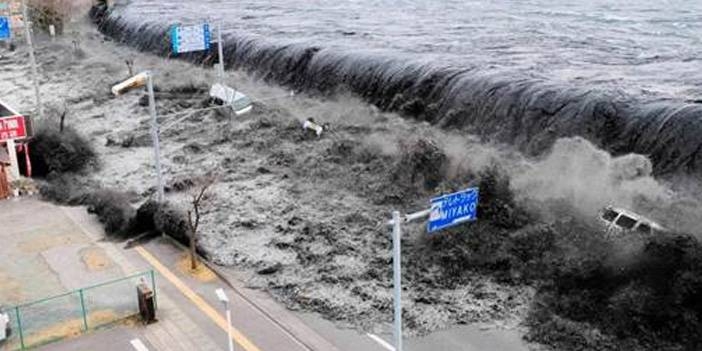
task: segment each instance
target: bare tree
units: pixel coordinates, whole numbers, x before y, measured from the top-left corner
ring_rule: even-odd
[[[216,177],[212,176],[203,179],[196,191],[192,196],[191,207],[192,205],[192,210],[188,210],[188,221],[190,240],[191,269],[193,270],[197,269],[198,260],[196,252],[197,238],[198,233],[197,231],[200,223],[201,215],[201,205],[207,191],[216,181]]]

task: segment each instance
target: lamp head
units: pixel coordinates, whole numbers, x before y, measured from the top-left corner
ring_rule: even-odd
[[[112,91],[115,96],[118,96],[136,88],[142,87],[146,85],[147,81],[151,74],[149,71],[144,71],[112,87]]]
[[[215,292],[220,302],[226,304],[230,301],[229,300],[226,294],[222,288],[218,288],[220,289],[216,289]]]

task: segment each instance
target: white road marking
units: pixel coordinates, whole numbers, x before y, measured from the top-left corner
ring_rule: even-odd
[[[140,339],[134,339],[130,341],[135,350],[140,351],[149,351],[147,347],[144,345]]]
[[[386,349],[390,351],[395,351],[395,348],[390,344],[381,338],[373,334],[367,333],[366,335],[370,338],[375,341],[379,344]]]

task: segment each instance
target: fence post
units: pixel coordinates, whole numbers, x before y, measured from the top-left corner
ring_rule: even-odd
[[[20,341],[21,350],[25,350],[24,338],[23,333],[20,315],[19,309],[19,305],[15,307],[15,311],[17,322],[18,330]]]
[[[79,294],[81,306],[82,315],[84,328],[84,332],[88,330],[88,326],[87,317],[85,306],[84,299],[83,289],[79,289]]]
[[[152,287],[154,303],[154,309],[157,309],[157,297],[155,281],[155,275],[154,270],[150,270],[151,283]]]

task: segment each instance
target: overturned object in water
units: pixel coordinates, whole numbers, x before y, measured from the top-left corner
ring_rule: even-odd
[[[132,89],[135,88],[141,87],[146,85],[149,73],[147,72],[142,72],[112,87],[112,93],[116,96],[123,94]]]
[[[646,236],[669,232],[669,230],[658,223],[650,219],[636,213],[624,209],[611,206],[607,206],[601,210],[598,217],[601,223],[605,226],[608,236],[619,235],[625,233],[635,233]]]
[[[242,93],[235,90],[234,89],[222,84],[217,83],[212,86],[210,92],[210,96],[215,103],[224,106],[230,106],[233,113],[238,116],[250,112],[252,109],[252,102],[250,98]]]
[[[320,137],[324,129],[324,127],[315,123],[313,119],[307,119],[303,124],[303,129],[310,130],[314,131],[318,137]]]

